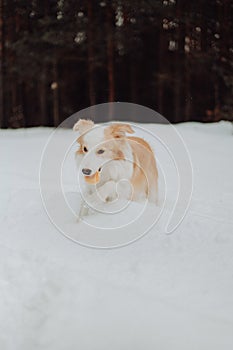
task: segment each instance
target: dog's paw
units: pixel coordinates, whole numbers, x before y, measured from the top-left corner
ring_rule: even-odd
[[[86,197],[86,203],[92,210],[97,211],[103,211],[107,203],[113,200],[112,197],[112,196],[107,195],[103,197],[104,196],[100,197],[101,196],[97,193],[95,193],[91,195]]]
[[[104,202],[106,203],[110,203],[115,201],[116,200],[118,196],[117,197],[117,193],[115,193],[110,195],[109,195],[106,197]]]

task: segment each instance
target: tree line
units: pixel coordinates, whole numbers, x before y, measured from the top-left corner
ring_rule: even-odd
[[[229,0],[199,0],[193,1],[175,0],[58,0],[0,0],[0,127],[22,127],[42,125],[57,125],[74,112],[98,103],[117,101],[137,103],[153,109],[165,116],[172,123],[192,120],[205,122],[223,119],[232,120],[233,64],[232,56],[233,52],[233,25],[232,17],[233,3]]]

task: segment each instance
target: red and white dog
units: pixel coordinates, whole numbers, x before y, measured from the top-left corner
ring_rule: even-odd
[[[79,147],[76,153],[77,165],[81,165],[81,170],[85,180],[86,188],[87,202],[94,206],[99,201],[107,202],[112,201],[119,197],[119,192],[121,197],[135,201],[142,199],[147,199],[152,202],[157,203],[158,189],[158,171],[154,154],[149,144],[142,138],[131,136],[126,136],[135,132],[129,124],[119,123],[113,123],[106,126],[96,126],[93,121],[81,119],[73,126],[73,131],[78,131],[80,135],[77,140]],[[88,208],[82,206],[79,216],[80,218],[88,213]],[[130,185],[130,191],[125,188],[123,179]],[[120,182],[122,185],[122,190],[120,190]]]

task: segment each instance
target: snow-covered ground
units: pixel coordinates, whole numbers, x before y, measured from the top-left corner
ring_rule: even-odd
[[[177,129],[182,136],[190,152],[194,174],[194,186],[192,200],[189,210],[182,223],[173,234],[167,235],[154,228],[141,239],[126,247],[110,250],[99,250],[83,247],[62,236],[52,224],[46,214],[41,201],[38,178],[40,161],[43,148],[52,130],[48,128],[41,128],[0,131],[0,196],[0,350],[30,350],[34,349],[53,350],[139,350],[143,349],[152,350],[230,350],[233,346],[233,162],[232,156],[233,142],[231,123],[221,122],[214,124],[187,123],[176,125]],[[147,126],[156,132],[157,126]]]

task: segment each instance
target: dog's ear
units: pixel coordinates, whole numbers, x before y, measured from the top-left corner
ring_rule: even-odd
[[[91,129],[94,125],[94,122],[90,120],[80,119],[79,119],[77,123],[73,126],[73,130],[75,131],[79,131],[81,135],[82,134],[86,132]]]
[[[107,127],[106,130],[107,135],[112,138],[112,137],[117,138],[121,138],[126,136],[126,133],[132,134],[135,132],[129,124],[117,123],[118,124],[113,124]]]

